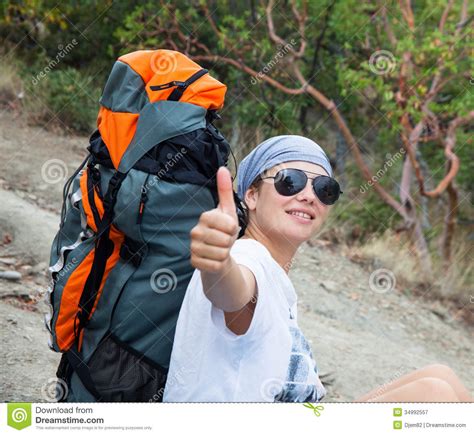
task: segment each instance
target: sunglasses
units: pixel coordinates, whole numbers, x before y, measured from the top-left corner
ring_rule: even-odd
[[[322,203],[326,205],[331,205],[335,203],[343,192],[340,189],[339,183],[335,179],[328,176],[318,174],[293,168],[287,168],[278,171],[275,176],[261,177],[262,180],[270,178],[274,180],[274,186],[278,193],[284,196],[292,196],[302,191],[306,186],[309,177],[307,176],[306,172],[316,175],[316,177],[312,178],[312,185],[315,194]]]

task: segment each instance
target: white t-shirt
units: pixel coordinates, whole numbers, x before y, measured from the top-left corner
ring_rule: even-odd
[[[207,298],[203,291],[200,271],[196,269],[188,285],[178,319],[167,380],[163,400],[169,402],[317,402],[325,396],[326,391],[319,378],[317,366],[308,343],[297,325],[296,292],[284,269],[275,261],[264,245],[254,239],[237,239],[230,251],[236,263],[247,266],[253,273],[256,279],[258,294],[254,314],[248,330],[242,335],[237,335],[227,328],[223,310],[216,308]]]

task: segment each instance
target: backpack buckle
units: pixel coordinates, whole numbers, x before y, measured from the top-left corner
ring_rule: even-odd
[[[142,251],[145,245],[126,237],[120,248],[120,258],[127,262],[131,262],[137,269],[139,267],[145,254]]]
[[[186,82],[180,81],[172,81],[170,82],[165,84],[150,86],[150,89],[154,91],[167,89],[174,86],[182,87],[186,86]]]

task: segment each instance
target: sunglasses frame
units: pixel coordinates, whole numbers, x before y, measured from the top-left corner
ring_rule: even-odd
[[[315,195],[323,204],[328,205],[333,205],[339,198],[339,196],[344,192],[340,188],[339,184],[335,178],[326,175],[315,173],[310,171],[304,170],[297,168],[283,168],[278,171],[274,176],[260,177],[261,180],[270,179],[276,179],[281,172],[289,169],[295,171],[302,172],[306,176],[306,180],[305,184],[303,188],[297,192],[291,195],[283,195],[277,190],[278,193],[283,196],[293,196],[301,192],[306,186],[308,180],[312,180],[312,185],[313,191]],[[339,195],[337,199],[331,204],[326,204],[321,200],[316,191],[314,187],[314,180],[321,177],[328,178],[335,181],[339,188]],[[312,174],[317,176],[315,177],[309,178],[306,173]],[[274,182],[275,190],[276,188],[275,184]]]

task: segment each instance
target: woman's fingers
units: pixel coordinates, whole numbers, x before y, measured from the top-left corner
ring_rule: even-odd
[[[200,258],[212,260],[217,261],[223,261],[227,259],[230,254],[230,247],[221,247],[217,246],[209,245],[200,241],[193,241],[191,245],[191,255],[196,256]]]
[[[236,208],[234,200],[232,182],[231,175],[228,169],[224,167],[220,167],[217,172],[216,177],[218,196],[218,209],[224,213],[228,215],[235,220],[237,220]]]
[[[212,260],[205,258],[191,256],[191,263],[193,267],[202,271],[213,272],[219,272],[223,270],[225,262]]]
[[[219,203],[217,208],[202,213],[198,223],[191,231],[191,264],[197,269],[215,272],[222,270],[227,263],[230,257],[230,249],[237,238],[239,229],[237,216],[233,194],[232,181],[230,173],[224,166],[218,169],[217,178],[217,183]]]
[[[219,247],[227,248],[232,246],[233,242],[233,235],[217,230],[213,228],[208,228],[206,231],[201,233],[201,237],[196,237],[192,240],[199,240],[208,245]]]
[[[235,235],[238,229],[238,221],[234,219],[217,208],[212,210],[202,213],[199,223],[208,228],[212,228],[233,236]]]

